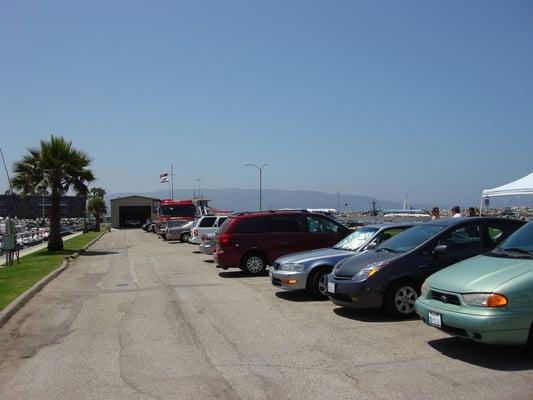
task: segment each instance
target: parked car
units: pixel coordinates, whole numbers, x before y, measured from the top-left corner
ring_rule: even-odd
[[[430,275],[454,263],[483,253],[492,249],[523,225],[523,221],[495,218],[471,217],[469,218],[450,218],[423,223],[413,227],[381,244],[375,249],[340,261],[328,277],[328,296],[333,303],[350,308],[375,308],[384,307],[393,315],[400,318],[407,318],[413,316],[415,301],[420,293],[421,284]]]
[[[239,268],[248,273],[253,275],[264,274],[267,265],[272,265],[274,260],[284,255],[300,251],[332,246],[351,232],[348,228],[336,221],[322,214],[303,211],[272,211],[262,212],[247,212],[230,216],[224,223],[216,235],[216,245],[214,259],[218,268]]]
[[[127,220],[125,221],[125,225],[128,227],[140,227],[141,225],[141,221],[137,219],[133,219],[131,220]]]
[[[204,254],[211,255],[212,255],[215,249],[215,239],[216,233],[212,233],[208,234],[204,234],[202,237],[202,242],[199,246],[200,252]]]
[[[165,235],[166,240],[173,241],[178,240],[182,242],[188,242],[190,235],[190,230],[193,225],[193,221],[180,220],[182,221],[173,221],[178,222],[169,228]]]
[[[277,259],[273,264],[271,275],[273,285],[285,290],[306,290],[316,297],[327,297],[327,276],[332,270],[335,264],[345,258],[374,247],[411,227],[412,223],[370,225],[361,227],[330,248],[321,249],[291,254]]]
[[[191,221],[185,220],[170,220],[160,224],[160,228],[158,232],[158,234],[162,239],[167,240],[167,234],[170,230],[171,228],[176,227],[181,227]]]
[[[191,235],[188,242],[195,244],[202,244],[202,235],[207,234],[215,233],[227,218],[227,216],[204,216],[196,220],[194,225],[191,229]]]
[[[458,263],[429,277],[422,286],[422,292],[415,304],[416,311],[425,323],[440,329],[449,334],[489,344],[520,345],[533,341],[533,221],[515,232],[503,243],[490,252]]]
[[[146,220],[144,224],[142,225],[142,229],[148,232],[149,232],[150,225],[154,224],[152,223],[154,222],[150,220]]]
[[[84,225],[82,225],[84,234],[85,233],[88,232],[96,232],[100,231],[100,224],[98,223],[94,220],[88,220],[90,221],[86,221]]]
[[[60,233],[61,236],[65,236],[76,233],[75,232],[75,231],[72,227],[66,226],[67,227],[62,227]]]

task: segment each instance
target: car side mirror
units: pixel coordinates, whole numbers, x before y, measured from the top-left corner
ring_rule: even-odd
[[[447,245],[437,245],[434,249],[433,253],[436,254],[446,254],[448,252],[448,248]]]
[[[367,251],[368,250],[372,250],[376,248],[377,247],[377,243],[376,242],[372,242],[370,243],[366,246]]]

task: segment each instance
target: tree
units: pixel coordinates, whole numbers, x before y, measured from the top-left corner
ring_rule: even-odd
[[[46,190],[51,193],[50,226],[50,231],[48,241],[48,251],[59,251],[63,249],[63,242],[61,237],[60,214],[60,202],[61,196],[67,194],[71,188],[80,196],[87,196],[88,191],[87,183],[94,181],[95,177],[89,167],[91,160],[87,154],[74,148],[71,141],[52,135],[49,141],[41,140],[39,149],[28,149],[28,154],[14,164],[14,171],[15,175],[12,181],[12,187],[23,195],[34,194]]]
[[[96,187],[90,189],[89,199],[87,209],[89,212],[95,216],[98,228],[100,225],[102,215],[107,213],[107,208],[104,199],[106,192],[105,190],[101,188]]]
[[[99,197],[104,198],[107,192],[106,193],[105,189],[97,187],[95,187],[90,189],[90,193],[89,196],[92,197]]]

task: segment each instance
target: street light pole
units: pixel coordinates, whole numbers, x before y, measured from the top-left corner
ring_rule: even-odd
[[[259,172],[259,211],[262,211],[262,169],[270,164],[265,163],[260,167],[256,164],[250,163],[244,165],[256,168]]]

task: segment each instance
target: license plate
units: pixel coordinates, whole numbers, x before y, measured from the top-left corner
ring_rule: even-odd
[[[428,317],[429,326],[430,325],[434,326],[440,328],[442,327],[442,325],[441,314],[432,312],[429,312]]]
[[[329,282],[328,283],[328,292],[331,293],[335,293],[335,283]]]

